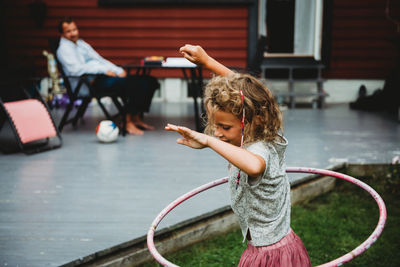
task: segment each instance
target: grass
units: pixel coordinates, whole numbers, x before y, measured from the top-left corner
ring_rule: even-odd
[[[339,180],[336,188],[331,192],[317,198],[306,204],[292,207],[292,227],[302,240],[308,251],[313,266],[327,262],[343,255],[352,250],[364,241],[374,230],[378,221],[379,211],[377,204],[371,196],[362,189],[350,183]],[[365,252],[345,265],[347,266],[400,266],[400,257],[398,253],[400,246],[398,239],[400,235],[400,167],[390,168],[386,177],[370,177],[361,179],[375,189],[385,201],[388,216],[386,224],[381,237]],[[232,232],[194,245],[178,252],[168,255],[164,255],[168,260],[180,266],[236,266],[245,247],[242,241],[240,230]],[[160,266],[156,263],[151,261],[143,266]]]

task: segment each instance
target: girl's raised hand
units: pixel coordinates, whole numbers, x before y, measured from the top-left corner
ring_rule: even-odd
[[[204,134],[194,131],[186,127],[178,126],[172,124],[168,124],[165,128],[165,130],[169,131],[173,131],[177,132],[182,135],[183,138],[178,139],[176,143],[184,145],[197,149],[201,149],[205,147],[207,147],[207,140],[208,136]]]
[[[206,68],[210,70],[218,75],[224,76],[228,76],[233,74],[233,71],[228,68],[217,61],[208,55],[204,49],[200,46],[198,45],[194,45],[186,44],[185,46],[181,47],[179,51],[182,53],[185,58],[194,63],[198,65],[202,65]]]
[[[210,58],[203,48],[202,47],[198,45],[194,45],[186,44],[186,45],[180,48],[179,50],[183,55],[185,58],[194,63],[198,65],[206,65],[207,62]]]

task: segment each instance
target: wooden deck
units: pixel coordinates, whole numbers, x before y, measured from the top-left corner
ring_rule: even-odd
[[[156,131],[146,132],[144,136],[134,136],[120,137],[115,144],[98,144],[94,131],[97,123],[105,117],[96,107],[90,109],[86,117],[85,125],[81,125],[75,130],[67,125],[62,134],[64,143],[62,148],[29,156],[22,154],[0,155],[0,264],[4,266],[57,266],[144,235],[156,215],[173,200],[192,189],[215,179],[226,176],[226,161],[208,149],[194,150],[175,144],[177,135],[162,130],[167,122],[194,127],[192,103],[154,103],[146,121],[156,126]],[[361,163],[390,163],[395,156],[400,156],[400,122],[386,114],[352,111],[344,104],[322,109],[290,109],[284,111],[285,125],[285,134],[289,141],[287,153],[287,165],[326,168],[342,162]],[[227,188],[222,186],[205,192],[186,202],[167,216],[158,229],[230,204]],[[302,175],[291,175],[290,180],[300,179]],[[57,119],[60,114],[56,112]]]

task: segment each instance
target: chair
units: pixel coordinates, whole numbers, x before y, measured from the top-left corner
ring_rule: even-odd
[[[83,118],[89,104],[94,97],[108,120],[114,120],[119,115],[121,115],[123,124],[122,129],[122,135],[125,136],[126,132],[126,121],[125,116],[126,112],[123,103],[122,105],[118,98],[121,98],[124,102],[124,97],[116,92],[98,93],[93,83],[91,82],[92,78],[99,75],[86,74],[79,76],[69,76],[65,74],[63,67],[59,60],[57,58],[57,51],[59,44],[59,39],[49,39],[49,46],[56,59],[58,69],[63,80],[69,98],[70,99],[59,125],[60,132],[66,124],[72,123],[75,128],[79,119]],[[117,114],[111,115],[102,102],[100,100],[104,97],[110,97],[118,112]],[[70,119],[70,113],[74,108],[77,100],[81,100],[81,104],[77,108],[75,115]],[[85,86],[88,88],[88,94],[82,95],[80,93]],[[72,78],[78,80],[77,84],[73,86]]]
[[[20,151],[30,154],[61,147],[62,143],[62,139],[60,134],[50,113],[47,105],[40,95],[36,88],[33,88],[33,93],[32,97],[24,90],[13,88],[2,88],[2,92],[9,91],[13,92],[11,98],[9,92],[6,96],[2,93],[2,99],[0,96],[0,150],[4,153],[10,153]]]

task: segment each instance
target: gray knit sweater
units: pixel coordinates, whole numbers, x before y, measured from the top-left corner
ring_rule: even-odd
[[[244,148],[255,154],[259,155],[265,160],[266,168],[263,174],[250,184],[248,180],[248,175],[242,171],[239,184],[236,190],[236,180],[239,169],[234,166],[229,164],[229,184],[231,195],[231,205],[234,212],[238,217],[244,240],[249,230],[252,240],[253,246],[264,246],[276,243],[284,237],[290,231],[290,186],[286,172],[284,152],[288,143],[284,137],[282,142],[274,142],[270,143],[259,141],[251,144]]]

